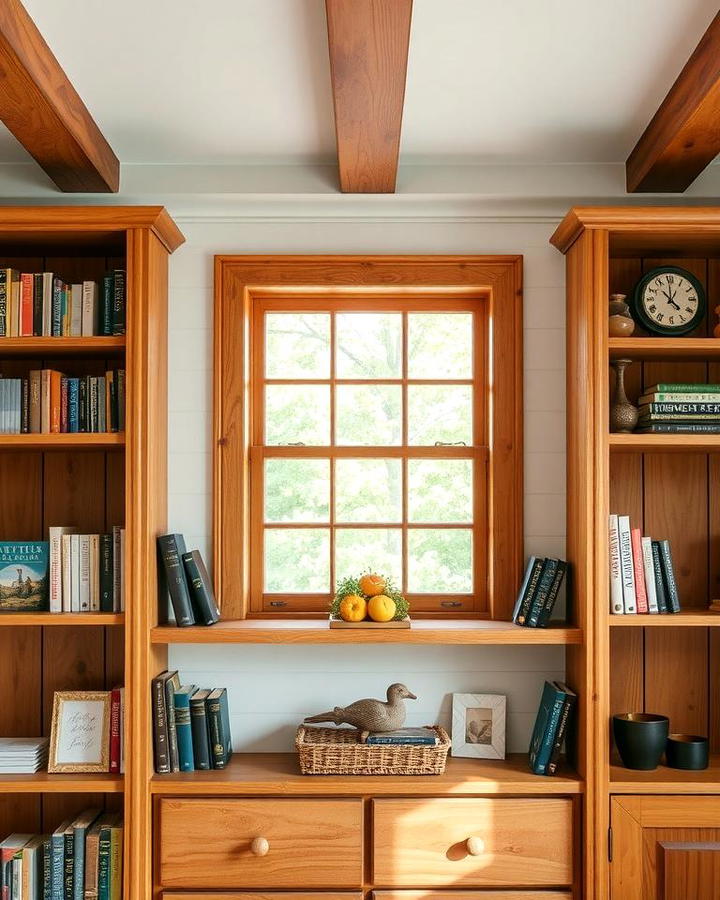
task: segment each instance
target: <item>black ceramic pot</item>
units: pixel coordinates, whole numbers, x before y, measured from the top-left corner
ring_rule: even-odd
[[[666,716],[644,713],[628,713],[613,716],[613,732],[616,745],[623,763],[627,768],[641,770],[652,770],[656,768],[666,747],[669,729],[669,721]]]
[[[705,737],[687,734],[674,733],[668,736],[666,748],[666,758],[668,766],[679,769],[696,770],[707,769],[709,762],[709,740]]]

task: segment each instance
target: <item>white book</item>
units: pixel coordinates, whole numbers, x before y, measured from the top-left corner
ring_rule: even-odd
[[[75,530],[75,526],[50,526],[49,531],[49,608],[51,613],[58,613],[63,611],[63,579],[62,556],[62,536],[72,534]]]
[[[630,520],[629,516],[618,516],[618,525],[621,569],[623,585],[624,614],[633,614],[637,612],[631,536]]]
[[[89,536],[89,566],[90,596],[89,607],[90,611],[100,611],[100,567],[99,538],[99,534],[93,534]]]
[[[82,311],[81,332],[82,336],[94,336],[97,332],[97,283],[93,281],[84,281],[82,284]]]
[[[90,612],[90,535],[79,535],[79,612]]]
[[[71,289],[70,329],[70,336],[75,337],[82,336],[83,288],[83,284],[72,284]]]
[[[62,612],[72,612],[72,554],[71,533],[61,535],[61,543],[62,591],[61,595],[62,601]]]
[[[113,540],[113,612],[122,612],[121,599],[122,586],[121,537],[122,530],[120,526],[113,526],[112,530]]]
[[[618,518],[617,514],[610,514],[609,519],[609,553],[610,575],[610,611],[614,614],[624,614],[623,588],[620,555],[618,524]]]
[[[652,551],[652,539],[649,537],[642,537],[641,541],[643,560],[643,565],[648,605],[648,614],[659,613],[656,588],[654,563]]]
[[[71,564],[71,612],[80,612],[80,535],[71,535]]]

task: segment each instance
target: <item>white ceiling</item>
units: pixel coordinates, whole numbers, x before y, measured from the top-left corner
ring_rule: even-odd
[[[415,0],[401,153],[403,163],[528,163],[623,162],[717,10],[717,0]],[[123,163],[222,165],[249,163],[327,162],[334,157],[334,139],[323,0],[24,0],[28,10]],[[0,135],[0,163],[28,158],[6,131]]]

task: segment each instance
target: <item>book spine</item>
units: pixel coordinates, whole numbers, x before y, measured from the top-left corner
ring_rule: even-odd
[[[112,331],[113,335],[124,335],[126,325],[125,320],[126,316],[125,285],[125,270],[115,270],[113,274],[113,298]]]
[[[41,900],[52,900],[52,853],[51,838],[46,838],[43,843],[42,866],[42,890],[40,894]]]
[[[195,624],[182,558],[176,535],[170,534],[158,537],[158,545],[177,625],[183,627]]]
[[[113,288],[113,276],[110,272],[103,277],[102,283],[100,303],[99,330],[100,335],[105,336],[112,336],[112,314],[114,293]]]
[[[196,561],[191,553],[184,553],[182,558],[191,599],[191,604],[195,617],[201,621],[203,625],[209,626],[219,622],[220,614],[213,597],[209,594]]]
[[[121,698],[119,689],[115,688],[111,692],[110,740],[109,769],[110,773],[120,774],[120,716]]]
[[[60,401],[60,433],[67,433],[69,430],[69,414],[68,391],[68,385],[69,379],[63,375],[61,378]]]
[[[213,769],[222,769],[226,767],[228,760],[226,748],[230,747],[230,737],[227,731],[222,699],[209,699],[206,704]]]
[[[636,601],[630,524],[628,516],[618,516],[618,526],[620,550],[621,569],[623,581],[623,601],[625,614],[636,614]]]
[[[98,856],[98,900],[111,900],[110,887],[110,867],[111,845],[111,828],[103,826],[100,833]]]
[[[536,558],[520,603],[519,610],[514,622],[520,625],[525,625],[535,596],[545,560],[541,558]]]
[[[539,615],[538,622],[538,627],[546,627],[550,621],[559,593],[564,578],[567,570],[567,563],[559,559],[551,586]]]
[[[651,425],[656,422],[666,423],[695,424],[716,423],[720,422],[720,414],[680,413],[646,413],[641,414],[639,418],[639,424],[643,426]]]
[[[86,612],[90,611],[90,539],[89,535],[79,535],[79,612]]]
[[[656,423],[647,427],[638,428],[636,433],[651,434],[716,434],[720,433],[720,423],[715,424],[711,423]]]
[[[50,384],[50,425],[49,429],[51,433],[60,433],[61,415],[61,388],[62,376],[60,372],[52,370],[49,372]]]
[[[113,536],[110,534],[101,534],[99,544],[100,568],[100,610],[103,612],[113,612],[113,585],[114,581],[113,564]]]
[[[208,770],[212,768],[211,762],[208,727],[205,704],[205,699],[194,700],[190,698],[190,713],[194,762],[196,770]]]
[[[21,276],[21,290],[20,313],[19,336],[33,336],[33,275],[29,273],[23,273]]]
[[[110,864],[110,900],[121,900],[122,888],[122,862],[123,864],[122,854],[123,828],[116,826],[111,829]]]
[[[617,514],[610,514],[609,519],[609,553],[610,575],[610,610],[612,614],[624,614],[622,578],[618,526],[618,518]]]
[[[544,775],[548,773],[548,766],[555,741],[559,723],[564,705],[566,696],[565,694],[557,692],[552,707],[542,741],[536,755],[532,768],[535,774]]]
[[[547,771],[549,775],[554,775],[557,770],[563,742],[565,738],[570,717],[574,706],[575,698],[571,695],[566,695],[563,705],[554,742],[547,767]]]
[[[715,392],[707,393],[659,393],[645,394],[638,399],[638,405],[643,405],[653,403],[720,403],[720,394]]]
[[[71,830],[65,833],[64,840],[64,900],[73,900],[74,872],[74,832]]]
[[[519,613],[525,593],[528,587],[529,582],[537,557],[532,556],[528,560],[521,585],[518,592],[512,615],[512,621],[517,623],[517,617]]]
[[[666,592],[668,611],[672,613],[680,612],[680,604],[678,591],[674,571],[671,550],[669,541],[663,540],[659,542],[659,549],[662,574]]]
[[[533,599],[529,614],[526,623],[527,627],[538,627],[539,619],[542,610],[547,600],[558,566],[558,560],[554,559],[546,559],[536,593]]]
[[[99,429],[98,426],[98,381],[97,377],[91,376],[89,379],[89,395],[88,406],[89,418],[88,431],[91,433],[97,433]]]
[[[72,900],[84,900],[84,885],[85,851],[86,826],[75,828],[74,835],[74,854],[73,881]]]
[[[645,584],[647,596],[648,613],[653,614],[658,614],[658,606],[654,567],[652,549],[652,540],[648,537],[643,537],[641,542],[642,548],[643,567]]]
[[[424,738],[422,737],[402,737],[394,738],[375,735],[368,737],[365,743],[369,745],[398,745],[437,746],[437,740],[431,737]]]
[[[0,337],[8,336],[7,320],[8,296],[7,270],[0,269]]]
[[[68,431],[71,433],[78,433],[80,429],[79,408],[79,379],[74,377],[68,380]]]
[[[659,542],[653,540],[651,543],[656,592],[659,613],[668,613],[667,599],[663,577],[660,555]]]
[[[707,414],[720,414],[720,402],[653,402],[640,405],[638,409],[641,416],[648,414],[677,414],[698,415],[703,416]]]
[[[50,332],[51,336],[56,337],[62,336],[62,304],[63,284],[60,278],[54,277],[52,285],[51,314],[51,321]]]
[[[636,606],[638,614],[647,614],[648,610],[647,592],[646,591],[644,575],[644,566],[642,550],[642,536],[639,528],[631,528],[631,541],[633,560],[633,569],[635,582],[636,602]]]
[[[189,702],[190,697],[185,693],[175,694],[175,725],[178,747],[180,771],[191,771],[195,769],[193,749],[192,732]]]
[[[125,431],[125,369],[120,369],[117,373],[117,407],[118,429],[121,433]]]
[[[97,286],[95,282],[91,281],[84,281],[82,285],[82,317],[81,330],[82,336],[92,336],[97,334]]]
[[[155,677],[152,682],[153,731],[155,755],[155,771],[159,774],[166,774],[170,772],[170,768],[168,752],[168,738],[167,721],[163,680]]]
[[[178,745],[175,718],[175,705],[174,701],[175,689],[175,677],[172,675],[165,680],[165,706],[167,719],[168,749],[170,768],[172,772],[179,772],[180,770]]]
[[[42,273],[35,273],[33,277],[33,336],[43,336],[43,278]]]

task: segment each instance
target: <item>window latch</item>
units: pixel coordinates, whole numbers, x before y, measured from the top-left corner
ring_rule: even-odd
[[[461,441],[452,442],[436,441],[434,445],[437,447],[463,446],[467,446],[465,441],[459,440]]]
[[[276,601],[270,601],[270,606],[273,607],[283,607],[287,605],[286,601],[274,600]]]
[[[455,608],[460,607],[463,605],[461,601],[452,601],[448,600],[446,601],[441,601],[441,606],[447,608]]]
[[[284,442],[281,446],[297,447],[306,446],[305,442],[299,441],[297,442]]]

